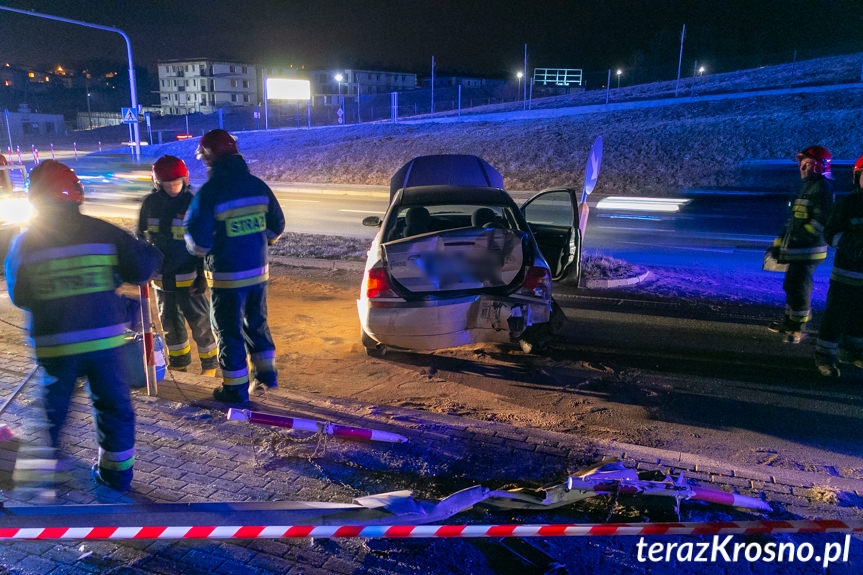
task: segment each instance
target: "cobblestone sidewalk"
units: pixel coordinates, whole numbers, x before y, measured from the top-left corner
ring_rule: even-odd
[[[474,484],[495,488],[516,484],[533,488],[562,482],[568,473],[607,457],[620,457],[638,469],[683,470],[688,476],[735,492],[767,498],[777,509],[771,518],[860,518],[860,486],[852,481],[816,473],[772,477],[757,470],[731,469],[697,456],[584,439],[575,436],[420,411],[303,394],[281,388],[254,399],[251,409],[390,431],[409,437],[407,444],[386,444],[354,442],[224,420],[225,407],[209,399],[215,380],[181,372],[161,382],[158,397],[149,397],[141,390],[133,393],[137,422],[135,481],[128,502],[275,501],[290,500],[348,502],[354,497],[402,489],[412,489],[419,498],[434,500]],[[514,552],[500,540],[363,540],[99,541],[80,542],[25,541],[0,543],[0,573],[33,574],[123,573],[251,573],[544,573],[559,565],[559,573],[591,572],[596,565],[608,573],[648,572],[644,564],[635,562],[634,538],[619,537],[612,539],[546,539],[520,543],[526,548]],[[58,504],[116,503],[90,483],[89,468],[97,453],[90,404],[83,388],[76,393],[63,437],[69,471]],[[544,523],[603,521],[608,514],[615,521],[677,520],[666,500],[660,504],[622,499],[612,510],[607,495],[584,505],[542,513],[494,514],[478,509],[459,516],[452,522],[497,523],[509,522]],[[0,418],[23,441],[34,441],[39,435],[35,380],[16,398]],[[5,340],[0,346],[0,399],[8,396],[32,366],[28,348]],[[714,506],[684,502],[683,521],[758,518]],[[736,565],[710,567],[681,564],[673,569],[680,573],[733,573]],[[852,573],[863,560],[859,540],[854,543],[851,562],[831,567],[831,573]],[[29,504],[5,485],[5,505]],[[0,469],[10,470],[14,452],[0,449]],[[799,563],[785,572],[824,572]]]

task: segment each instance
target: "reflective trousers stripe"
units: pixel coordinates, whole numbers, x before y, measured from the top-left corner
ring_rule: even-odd
[[[119,452],[113,452],[105,450],[99,447],[99,467],[109,470],[120,471],[124,471],[132,468],[134,464],[134,448]]]
[[[210,287],[223,289],[240,288],[260,284],[269,280],[268,272],[258,276],[249,278],[234,280],[214,280],[207,277],[207,282]]]
[[[128,341],[125,335],[119,335],[112,337],[63,345],[51,346],[36,346],[36,355],[37,359],[60,357],[70,355],[75,355],[115,348],[124,345]]]

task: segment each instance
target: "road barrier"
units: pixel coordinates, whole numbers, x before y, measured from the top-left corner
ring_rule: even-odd
[[[313,525],[271,526],[255,525],[233,526],[173,526],[5,528],[0,530],[0,539],[62,539],[102,539],[109,540],[132,539],[268,539],[291,538],[469,538],[611,536],[711,535],[793,534],[816,533],[863,533],[863,521],[813,520],[773,521],[654,523],[544,524],[454,525]]]

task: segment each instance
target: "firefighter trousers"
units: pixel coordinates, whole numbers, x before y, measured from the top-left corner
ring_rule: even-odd
[[[811,314],[810,301],[813,284],[812,276],[820,262],[806,262],[791,262],[785,275],[783,286],[786,295],[785,324],[789,331],[799,331],[809,319]]]
[[[816,355],[836,357],[840,345],[857,357],[863,350],[863,286],[856,286],[836,281],[830,281],[825,311],[821,323],[816,344]]]
[[[210,321],[210,304],[205,293],[194,292],[188,288],[178,288],[174,291],[155,290],[156,299],[162,325],[165,331],[165,339],[168,350],[169,366],[181,368],[191,364],[191,347],[186,326],[187,320],[197,347],[202,369],[206,370],[218,368],[217,348]]]
[[[56,449],[59,445],[60,432],[67,416],[72,395],[79,377],[87,377],[88,389],[92,401],[99,448],[98,463],[101,476],[114,487],[127,490],[133,476],[135,428],[135,419],[130,396],[130,375],[127,371],[123,346],[111,349],[55,358],[44,358],[39,361],[48,375],[42,383],[42,399],[45,411],[51,447]]]
[[[269,388],[277,385],[277,374],[275,366],[275,348],[267,322],[267,282],[240,288],[212,288],[212,323],[218,345],[218,359],[223,375],[223,387],[239,391],[248,390],[250,379],[247,360],[247,351],[255,371],[254,377]]]

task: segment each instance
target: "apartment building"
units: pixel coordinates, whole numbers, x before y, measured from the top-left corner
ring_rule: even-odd
[[[376,70],[342,69],[338,70],[320,70],[309,72],[311,86],[313,105],[334,106],[339,106],[339,93],[347,99],[354,100],[358,94],[365,95],[381,94],[399,91],[415,90],[417,86],[417,74],[408,73],[380,71]],[[337,75],[341,75],[341,82],[335,79]]]
[[[259,100],[258,92],[257,71],[255,65],[241,62],[209,59],[158,61],[160,107],[163,115],[174,115],[192,113],[212,113],[220,108],[250,106],[257,104]]]

